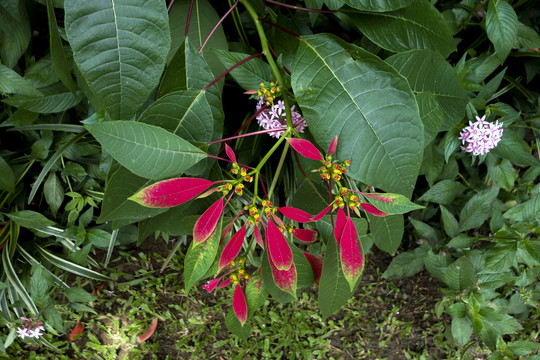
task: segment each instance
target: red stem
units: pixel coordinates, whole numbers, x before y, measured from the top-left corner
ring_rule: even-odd
[[[239,2],[239,0],[237,0],[232,6],[225,14],[217,23],[212,30],[208,35],[205,40],[200,49],[199,48],[199,53],[201,53],[206,44],[209,40],[210,38],[216,30],[221,24],[224,20],[234,9],[238,4]]]
[[[262,134],[264,134],[281,131],[288,129],[285,125],[284,127],[275,129],[265,130],[258,131],[244,134],[238,135],[228,138],[226,138],[214,141],[208,143],[206,144],[210,145],[222,142],[233,140],[240,138]]]
[[[299,168],[301,172],[306,179],[308,179],[308,177],[304,171],[299,161],[299,158],[296,151],[293,152],[296,160],[297,165]]]
[[[175,0],[171,0],[167,8],[167,12],[169,12]]]
[[[194,1],[195,0],[191,0],[190,7],[188,13],[187,22],[186,20],[185,37],[189,36],[188,35],[189,28],[190,22]]]
[[[329,10],[322,10],[307,8],[299,7],[278,2],[270,0],[264,0],[265,2],[279,6],[296,10],[311,12],[322,13],[336,13],[339,11]]]
[[[224,158],[217,156],[209,154],[206,154],[207,157],[212,158],[223,161],[231,163],[233,162],[229,159]],[[244,167],[248,169],[252,170],[255,168],[242,164],[238,163],[239,166]]]
[[[220,75],[209,84],[203,89],[203,92],[207,90],[212,86],[237,67],[250,60],[257,57],[264,55],[262,52],[250,56],[244,59],[237,63]]]
[[[245,122],[242,125],[233,135],[233,137],[237,136],[245,127],[249,126],[249,125],[253,119],[257,117],[260,113],[266,109],[268,107],[265,105],[263,105],[260,109]],[[223,150],[225,146],[223,145],[220,149],[218,153],[221,153]],[[226,141],[226,145],[227,144],[234,139],[232,139]]]

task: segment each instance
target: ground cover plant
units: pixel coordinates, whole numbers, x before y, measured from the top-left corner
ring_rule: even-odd
[[[296,3],[245,0],[210,3],[206,1],[15,1],[1,0],[0,5],[2,123],[0,162],[2,269],[0,303],[6,333],[0,345],[4,353],[17,341],[59,349],[49,340],[68,334],[72,343],[84,333],[86,320],[98,315],[90,305],[116,288],[107,285],[119,280],[110,261],[122,251],[144,245],[149,238],[178,239],[161,264],[161,270],[127,282],[157,281],[170,264],[180,263],[184,296],[205,291],[229,304],[222,319],[237,341],[248,341],[261,322],[261,313],[273,317],[269,304],[316,300],[321,321],[326,321],[367,288],[362,279],[367,254],[373,248],[395,257],[382,275],[387,278],[411,276],[424,269],[441,283],[441,299],[434,308],[436,315],[452,317],[445,340],[463,356],[479,342],[494,360],[524,356],[537,359],[540,243],[538,239],[540,211],[538,146],[539,98],[533,84],[539,69],[538,10],[532,1],[413,1],[312,0]],[[142,329],[136,327],[123,341],[146,343],[159,325],[159,313]],[[117,323],[101,327],[105,331],[122,326]],[[118,349],[99,348],[116,356]]]

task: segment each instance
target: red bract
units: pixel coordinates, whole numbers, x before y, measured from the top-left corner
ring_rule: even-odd
[[[255,225],[254,230],[254,234],[257,244],[264,250],[265,247],[264,244],[263,240],[262,235],[257,225],[256,227]]]
[[[333,139],[331,143],[330,144],[328,151],[328,155],[333,155],[337,147],[338,140],[338,136],[336,135]]]
[[[361,207],[367,212],[373,215],[382,217],[383,216],[387,216],[388,214],[377,209],[374,205],[366,203],[361,203]]]
[[[313,221],[313,217],[308,213],[300,209],[295,208],[291,207],[281,207],[277,209],[286,217],[294,221],[301,222],[299,223],[304,223]]]
[[[173,179],[165,180],[158,182],[143,189],[130,197],[128,199],[147,207],[156,208],[164,208],[176,206],[186,202],[194,198],[199,194],[214,184],[214,182],[199,178],[175,178]]]
[[[269,221],[266,231],[266,247],[269,253],[270,263],[274,265],[278,270],[289,270],[293,263],[293,257],[291,249],[285,238],[283,234],[279,229],[273,222]]]
[[[323,160],[322,156],[318,149],[310,142],[308,140],[293,138],[287,138],[288,143],[292,146],[294,150],[301,154],[303,156],[310,159],[317,160]]]
[[[317,221],[324,217],[332,207],[332,205],[330,205],[327,207],[318,214],[313,217],[312,220],[313,221]]]
[[[76,336],[82,334],[84,330],[84,325],[79,321],[77,321],[77,322],[70,334],[70,340],[71,342],[75,342],[76,340]]]
[[[272,214],[272,218],[277,225],[278,226],[283,229],[287,228],[286,227],[282,220],[277,216],[274,214]]]
[[[277,286],[279,288],[283,291],[287,292],[296,297],[297,281],[297,275],[296,268],[293,262],[288,270],[279,270],[272,262],[269,254],[269,261],[271,269],[274,282]]]
[[[225,145],[225,150],[227,155],[232,162],[235,163],[237,162],[235,154],[232,148],[226,144]]]
[[[314,242],[316,239],[317,235],[317,231],[313,230],[305,229],[292,229],[292,233],[295,238],[303,242],[310,243]]]
[[[247,319],[247,305],[245,297],[240,284],[237,284],[235,290],[233,300],[233,310],[237,318],[240,322],[243,327]]]
[[[209,281],[208,282],[207,284],[202,287],[209,292],[212,292],[217,286],[221,280],[222,280],[223,276]]]
[[[363,270],[364,261],[361,247],[353,221],[349,218],[343,230],[340,245],[340,253],[341,263],[344,275],[349,284],[352,291]]]
[[[334,228],[334,235],[336,240],[338,244],[340,243],[343,231],[347,222],[347,218],[342,208],[339,208],[338,211]]]
[[[303,252],[311,266],[312,270],[314,274],[315,282],[318,286],[319,285],[322,272],[323,261],[319,258],[309,253],[305,252]]]
[[[206,240],[211,236],[215,229],[223,211],[223,198],[221,198],[213,204],[202,214],[194,225],[193,236],[194,245],[198,245]]]
[[[137,340],[139,344],[140,344],[150,338],[155,331],[157,327],[158,323],[158,319],[156,318],[154,318],[150,326],[146,332],[139,336]]]
[[[235,233],[229,241],[224,248],[218,263],[218,269],[217,273],[221,272],[223,268],[227,267],[236,257],[240,251],[242,247],[244,241],[246,230],[246,225],[244,225],[239,231]]]

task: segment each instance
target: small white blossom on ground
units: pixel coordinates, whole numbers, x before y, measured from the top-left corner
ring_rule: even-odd
[[[465,146],[460,148],[465,151],[469,152],[476,156],[486,154],[497,146],[501,139],[503,132],[502,123],[497,122],[495,123],[490,123],[485,121],[485,115],[481,118],[476,116],[477,121],[473,123],[469,120],[469,126],[465,127],[461,133],[459,138]]]
[[[259,114],[256,118],[258,122],[258,124],[266,130],[282,129],[278,131],[270,132],[269,135],[276,138],[280,138],[284,134],[287,123],[286,118],[285,106],[283,101],[279,100],[278,102],[263,110]],[[304,118],[298,113],[294,111],[294,106],[291,107],[292,124],[293,128],[300,133],[302,133],[307,125]],[[257,111],[258,111],[266,104],[262,97],[261,97],[256,107]]]
[[[43,333],[45,329],[41,321],[33,319],[29,319],[25,317],[20,317],[23,321],[22,326],[17,328],[18,337],[22,339],[26,337],[34,338],[38,339]]]

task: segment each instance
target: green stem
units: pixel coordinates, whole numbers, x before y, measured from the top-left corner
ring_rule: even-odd
[[[269,48],[267,39],[263,28],[258,15],[254,9],[249,2],[249,0],[240,0],[252,18],[255,24],[260,40],[262,49],[265,56],[270,66],[273,73],[281,87],[284,94],[283,99],[285,106],[286,113],[287,125],[290,129],[292,126],[292,119],[290,105],[288,101],[287,92],[287,88],[282,76]]]
[[[287,141],[284,146],[281,157],[279,161],[278,166],[273,176],[273,178],[271,186],[268,192],[268,198],[271,199],[274,190],[282,168],[289,148],[289,144]]]
[[[254,191],[253,193],[254,197],[257,197],[258,185],[259,176],[260,172],[261,169],[268,160],[290,133],[292,128],[288,128],[285,132],[261,160],[255,169],[250,172],[249,175],[251,175],[255,174],[254,185]]]
[[[458,175],[466,185],[474,191],[476,192],[478,191],[474,189],[465,178],[462,174],[458,172]]]

